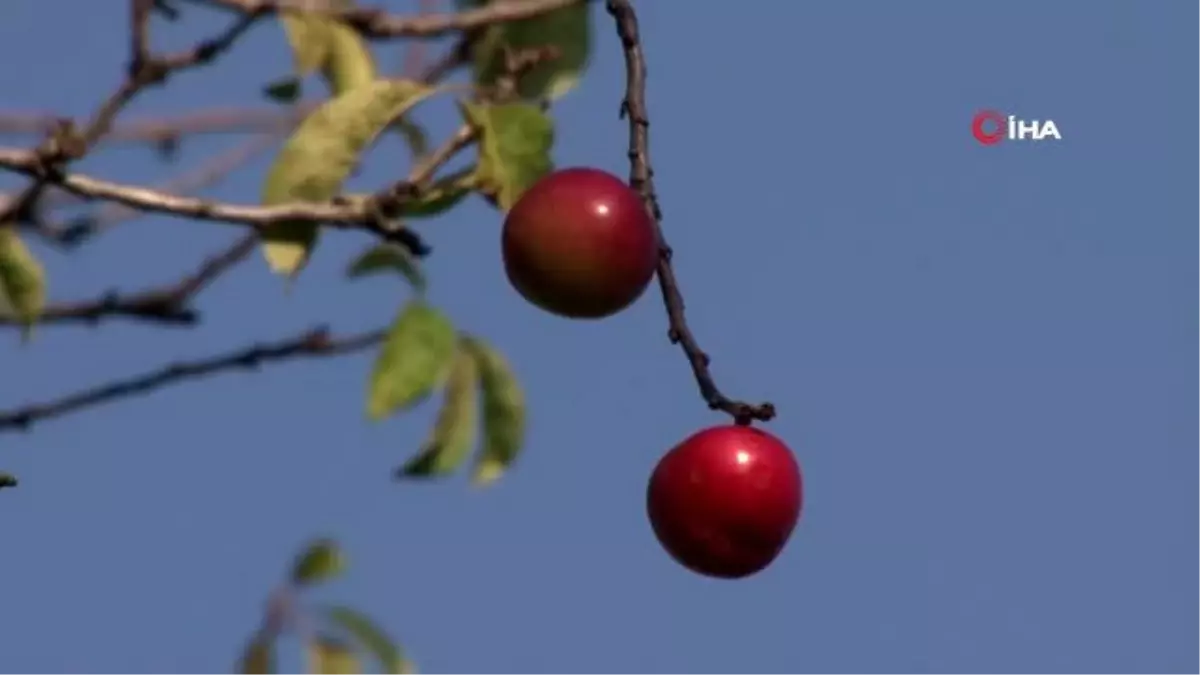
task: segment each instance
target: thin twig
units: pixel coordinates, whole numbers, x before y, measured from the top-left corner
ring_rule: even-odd
[[[401,76],[408,78],[418,78],[425,69],[424,65],[427,42],[415,40],[406,44],[401,66]],[[437,0],[418,0],[418,16],[424,17],[435,13],[437,6]]]
[[[278,133],[260,135],[241,145],[236,146],[163,184],[162,189],[172,192],[184,194],[196,192],[211,187],[230,173],[278,144],[283,136]],[[92,231],[86,234],[99,233],[115,225],[142,215],[140,210],[116,204],[109,204],[102,208],[92,219]]]
[[[192,326],[200,321],[200,314],[190,306],[191,301],[221,275],[233,267],[253,251],[258,241],[257,235],[251,234],[242,237],[220,252],[208,258],[194,271],[173,283],[124,296],[116,291],[110,291],[95,299],[86,301],[49,304],[37,320],[41,324],[97,323],[104,319],[123,318],[165,325]],[[23,324],[12,317],[0,316],[0,326],[18,326]]]
[[[650,161],[648,131],[650,125],[645,98],[646,64],[640,41],[637,17],[629,0],[607,0],[607,11],[615,20],[625,59],[627,83],[625,96],[620,109],[621,116],[629,120],[629,156],[631,164],[630,184],[640,193],[655,222],[659,240],[659,257],[657,275],[669,321],[669,337],[672,343],[680,345],[690,364],[702,396],[711,409],[724,411],[734,417],[738,424],[748,424],[753,420],[767,421],[774,417],[776,408],[770,403],[753,405],[726,397],[718,388],[709,369],[710,359],[697,342],[686,322],[684,300],[676,279],[672,264],[672,251],[660,226],[662,215],[653,184],[653,173]]]
[[[366,231],[387,240],[396,242],[419,251],[426,249],[409,230],[397,230],[379,222],[374,212],[367,204],[342,201],[323,203],[299,202],[274,206],[252,206],[224,203],[202,198],[182,196],[135,185],[116,183],[78,174],[57,172],[49,177],[50,182],[86,200],[110,201],[142,211],[176,216],[201,221],[233,223],[248,227],[260,233],[273,224],[288,221],[313,223],[337,229]],[[31,176],[38,175],[39,159],[34,151],[6,148],[0,148],[0,167]]]
[[[0,431],[28,430],[34,423],[58,417],[87,408],[130,397],[147,394],[164,387],[234,370],[252,370],[266,364],[301,358],[325,358],[358,352],[378,344],[387,333],[384,329],[338,337],[331,335],[327,327],[322,326],[304,331],[298,335],[272,342],[260,343],[203,359],[176,362],[140,375],[90,388],[51,401],[27,405],[13,410],[0,412]]]
[[[271,107],[245,107],[223,106],[170,116],[136,118],[127,122],[115,124],[101,140],[104,144],[115,143],[149,143],[158,145],[178,143],[184,136],[219,133],[278,131],[291,128],[324,101],[306,101],[287,108]],[[56,127],[60,116],[48,113],[10,111],[0,113],[0,135],[48,134]]]
[[[377,193],[373,198],[374,204],[371,208],[375,209],[384,214],[391,213],[402,207],[407,200],[417,198],[427,189],[435,174],[460,151],[470,146],[476,140],[476,131],[471,127],[465,124],[440,146],[417,163],[406,178]]]
[[[0,212],[0,223],[12,219],[29,220],[21,217],[36,212],[36,204],[53,174],[58,172],[66,162],[83,158],[108,131],[119,112],[147,87],[164,84],[171,74],[210,62],[230,47],[264,13],[248,11],[216,38],[204,40],[191,49],[161,57],[151,56],[148,46],[148,25],[153,3],[146,0],[131,0],[131,50],[126,76],[116,91],[102,103],[82,132],[76,132],[69,122],[65,122],[33,152],[37,162],[33,176],[35,181]]]

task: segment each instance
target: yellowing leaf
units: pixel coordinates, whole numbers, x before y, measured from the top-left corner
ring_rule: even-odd
[[[291,10],[280,13],[280,20],[292,48],[295,75],[275,81],[265,88],[265,94],[275,100],[286,103],[295,101],[300,96],[302,78],[319,69],[329,87],[331,94],[337,96],[349,90],[375,81],[377,77],[375,62],[372,53],[359,33],[341,21],[321,13]],[[347,6],[353,3],[340,3]]]
[[[472,480],[478,486],[485,486],[497,480],[516,460],[524,444],[526,428],[526,408],[524,394],[515,375],[507,361],[498,352],[475,338],[468,338],[463,341],[478,365],[483,397],[484,425],[484,446],[474,468]]]
[[[406,409],[424,400],[445,380],[455,353],[456,335],[453,325],[441,312],[421,301],[413,301],[402,310],[391,327],[378,355],[370,378],[366,413],[370,419],[378,421],[398,411]]]
[[[309,585],[336,577],[343,572],[346,564],[345,557],[336,543],[328,539],[322,539],[311,543],[297,558],[292,568],[291,577],[292,582],[297,585]]]
[[[24,335],[28,338],[33,324],[44,309],[46,297],[46,282],[44,270],[41,264],[24,243],[17,232],[15,225],[0,224],[0,304],[10,308],[14,316],[25,324]]]
[[[266,675],[274,672],[274,641],[271,636],[261,633],[252,638],[246,645],[240,658],[235,672],[247,675]]]
[[[310,673],[325,675],[353,675],[363,672],[359,660],[352,650],[342,643],[327,637],[317,637],[308,644],[309,668]]]
[[[576,85],[588,64],[590,52],[590,9],[588,3],[580,2],[533,18],[496,24],[487,28],[482,37],[474,42],[472,57],[475,82],[481,85],[492,85],[505,70],[505,50],[521,51],[525,49],[551,47],[558,51],[558,57],[544,62],[521,74],[518,84],[518,92],[524,99],[555,98],[563,95]],[[486,4],[488,0],[457,0],[460,9],[468,9]]]
[[[472,354],[464,350],[459,352],[455,358],[446,387],[443,404],[433,429],[417,454],[398,470],[397,476],[403,478],[433,478],[445,476],[460,467],[476,442],[479,411],[478,376],[478,367]]]
[[[325,62],[328,49],[328,41],[326,31],[326,24],[328,20],[317,14],[300,11],[286,11],[279,14],[279,19],[293,53],[294,70],[298,76],[302,77],[315,71]]]
[[[321,71],[327,82],[333,95],[339,95],[349,90],[374,82],[377,76],[374,58],[359,33],[342,22],[329,20],[326,26],[328,46],[325,60],[321,66]]]
[[[380,664],[382,672],[393,674],[412,673],[412,666],[404,657],[402,650],[370,618],[354,609],[342,606],[327,607],[324,613],[329,622],[348,633],[358,644],[371,653]]]
[[[527,188],[552,170],[553,164],[550,154],[554,139],[553,120],[537,106],[523,103],[490,105],[461,102],[461,107],[465,118],[479,134],[479,162],[477,171],[478,189],[493,197],[502,210],[507,211]]]
[[[263,188],[262,201],[265,206],[294,202],[326,202],[335,195],[363,152],[387,124],[436,90],[419,83],[401,80],[381,80],[351,90],[324,103],[310,114],[282,147],[269,172]],[[272,271],[294,277],[306,264],[317,239],[318,230],[315,224],[304,222],[285,222],[273,225],[264,231],[264,254]]]

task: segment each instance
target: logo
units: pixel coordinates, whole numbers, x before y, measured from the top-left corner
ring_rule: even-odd
[[[1013,115],[1006,115],[998,111],[988,109],[976,113],[972,119],[971,130],[974,137],[980,144],[987,146],[997,145],[1002,141],[1027,141],[1062,140],[1062,136],[1054,120],[1025,120]]]

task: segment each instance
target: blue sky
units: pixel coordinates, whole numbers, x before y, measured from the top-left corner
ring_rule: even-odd
[[[0,438],[0,465],[24,481],[0,496],[0,653],[6,671],[218,672],[229,669],[270,588],[304,540],[327,533],[342,541],[353,563],[348,575],[317,595],[355,603],[380,618],[426,672],[1194,672],[1197,667],[1196,227],[1194,4],[1162,2],[758,2],[639,3],[649,62],[653,161],[693,325],[730,394],[776,402],[781,416],[768,427],[793,447],[806,473],[806,510],[789,548],[767,573],[733,584],[689,575],[661,553],[643,516],[644,483],[660,453],[699,427],[723,421],[700,402],[683,358],[665,339],[665,320],[655,291],[609,322],[576,324],[538,313],[506,286],[498,253],[499,216],[479,200],[421,229],[437,250],[429,265],[434,299],[461,325],[501,347],[519,371],[531,403],[530,442],[520,467],[492,490],[476,493],[459,480],[437,485],[394,485],[388,474],[422,439],[432,408],[371,427],[362,414],[369,355],[212,379]],[[292,333],[322,320],[349,331],[387,322],[405,297],[390,280],[342,284],[341,269],[367,238],[330,236],[292,295],[255,258],[201,298],[208,324],[190,332],[127,325],[44,329],[29,349],[4,336],[0,406],[40,398],[167,362]],[[0,16],[3,105],[85,116],[118,81],[127,41],[124,7],[80,2],[10,2]],[[229,226],[146,217],[69,256],[42,250],[57,300],[164,281],[238,234]],[[625,126],[616,116],[624,69],[610,20],[597,5],[596,55],[584,85],[560,103],[557,162],[627,172]],[[264,23],[215,68],[184,75],[133,105],[130,117],[255,102],[260,86],[290,66],[280,30]],[[970,116],[985,106],[1058,123],[1063,141],[982,148],[969,135]],[[158,181],[169,171],[144,148],[120,148],[79,167],[115,180]],[[178,47],[221,26],[219,16],[191,9],[188,23],[156,30],[159,46]],[[265,157],[210,193],[227,201],[255,201]],[[371,158],[355,186],[377,186],[404,171],[390,145]],[[448,101],[422,108],[421,118],[440,134],[457,124]],[[182,160],[195,161],[236,141],[212,136],[184,143]]]

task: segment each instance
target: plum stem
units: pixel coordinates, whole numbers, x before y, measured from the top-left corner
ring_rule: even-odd
[[[672,343],[680,345],[689,362],[702,397],[711,409],[723,411],[732,416],[738,425],[749,425],[755,420],[768,421],[776,415],[774,404],[767,402],[756,405],[729,398],[718,389],[710,370],[710,359],[697,342],[686,321],[684,300],[672,266],[673,252],[664,235],[661,226],[662,214],[653,184],[653,171],[649,159],[648,118],[645,94],[647,67],[640,40],[637,16],[629,0],[607,0],[606,9],[615,20],[626,64],[626,90],[620,108],[620,116],[629,120],[629,146],[628,155],[631,165],[630,184],[641,196],[654,221],[659,244],[657,276],[669,322],[668,336]]]

